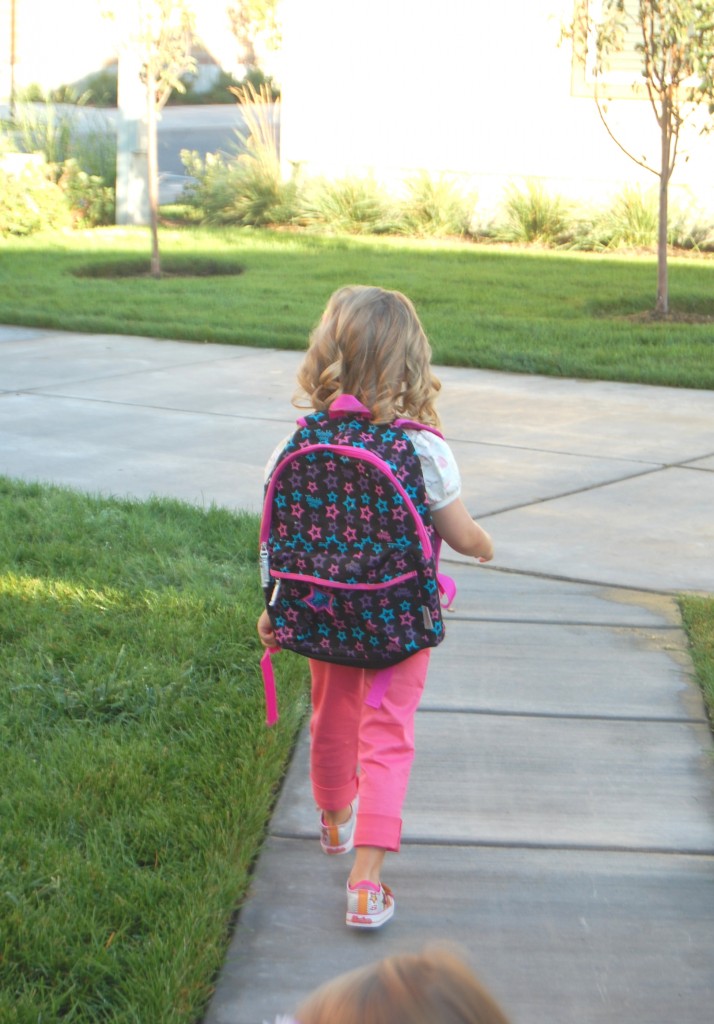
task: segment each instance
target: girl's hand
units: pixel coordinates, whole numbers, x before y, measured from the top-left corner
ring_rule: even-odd
[[[493,542],[489,534],[481,528],[483,536],[481,540],[480,551],[476,556],[478,562],[483,563],[491,561],[494,556]]]
[[[264,610],[259,617],[257,624],[257,629],[260,641],[265,648],[274,648],[278,646],[274,629],[266,610]]]

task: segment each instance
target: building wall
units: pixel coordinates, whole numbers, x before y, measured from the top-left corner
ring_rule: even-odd
[[[334,176],[369,173],[394,185],[416,169],[454,173],[478,194],[479,209],[485,214],[496,209],[508,182],[522,183],[525,177],[542,178],[550,189],[580,201],[602,203],[628,183],[656,188],[656,176],[636,167],[607,136],[592,99],[571,95],[571,46],[559,44],[561,25],[572,13],[572,0],[468,0],[441,0],[433,5],[416,4],[409,0],[362,0],[358,3],[336,3],[332,0],[283,0],[282,153],[286,166],[299,162],[307,173]],[[714,216],[713,138],[702,139],[692,132],[685,147],[692,159],[680,162],[673,181],[672,196],[684,205],[703,207]],[[633,152],[657,166],[660,134],[648,102],[628,99],[610,107],[615,123]]]

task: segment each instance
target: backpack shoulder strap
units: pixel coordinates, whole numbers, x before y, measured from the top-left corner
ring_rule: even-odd
[[[456,594],[456,584],[452,577],[438,571],[441,542],[439,538],[435,544],[438,586],[443,600],[443,604],[446,609],[452,610],[452,603]],[[394,421],[394,425],[402,429],[411,429],[429,432],[444,440],[444,436],[437,428],[408,419],[399,419]]]
[[[394,421],[393,425],[402,429],[410,429],[428,432],[434,434],[444,440],[444,435],[435,427],[421,423],[420,422],[408,419],[401,418]]]

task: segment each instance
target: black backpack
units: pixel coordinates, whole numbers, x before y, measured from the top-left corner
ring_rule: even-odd
[[[447,595],[447,607],[456,591],[452,581],[438,573],[439,538],[431,523],[420,460],[404,428],[434,429],[405,419],[379,425],[369,422],[370,411],[350,395],[336,398],[328,412],[315,413],[298,421],[298,427],[281,452],[266,485],[260,534],[260,566],[266,606],[279,646],[318,660],[378,670],[366,702],[378,708],[389,681],[391,667],[420,650],[436,646],[445,638],[440,595]],[[262,659],[269,725],[278,719],[270,650]]]

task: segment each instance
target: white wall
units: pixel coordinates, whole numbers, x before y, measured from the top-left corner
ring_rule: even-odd
[[[558,46],[561,22],[573,11],[570,0],[440,0],[428,4],[413,0],[282,0],[284,16],[282,150],[285,163],[300,162],[308,173],[335,176],[373,172],[379,180],[394,181],[416,169],[457,172],[477,190],[480,210],[493,209],[501,199],[505,184],[531,176],[543,177],[552,190],[582,200],[603,201],[630,182],[654,188],[658,179],[635,166],[608,138],[591,99],[571,97],[571,55],[569,45]],[[696,140],[689,164],[682,160],[675,174],[673,193],[707,205],[714,214],[714,139]],[[634,151],[657,165],[659,137],[652,110],[646,102],[629,100],[619,103],[617,120]]]

